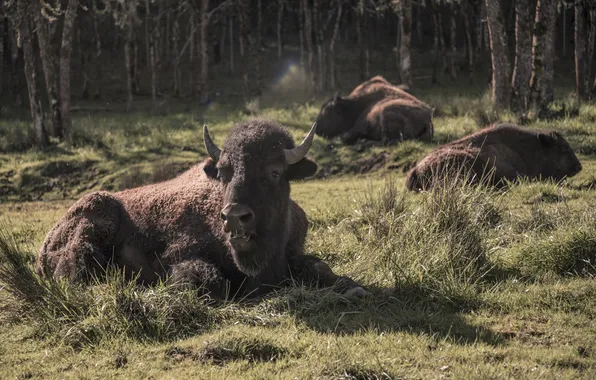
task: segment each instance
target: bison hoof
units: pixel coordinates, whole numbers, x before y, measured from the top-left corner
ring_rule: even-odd
[[[345,295],[349,296],[362,297],[369,295],[371,294],[363,288],[359,286],[346,290]]]

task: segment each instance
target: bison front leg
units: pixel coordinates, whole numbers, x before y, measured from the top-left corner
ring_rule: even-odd
[[[88,279],[92,276],[104,270],[113,253],[115,242],[115,237],[120,227],[120,223],[123,212],[123,208],[120,202],[110,194],[106,192],[97,192],[85,196],[75,203],[48,234],[43,243],[37,263],[37,273],[46,277],[60,278],[64,277],[74,281]]]
[[[332,287],[335,291],[349,295],[355,295],[362,296],[369,293],[363,287],[350,278],[336,275],[326,263],[315,257],[307,255],[297,255],[289,258],[289,268],[293,279],[308,285],[324,288]]]
[[[226,279],[219,269],[214,265],[199,259],[192,259],[171,266],[170,277],[173,283],[187,285],[196,288],[201,294],[205,294],[215,299],[221,300],[234,298],[241,293],[240,285],[233,281]],[[244,281],[238,279],[241,285]]]

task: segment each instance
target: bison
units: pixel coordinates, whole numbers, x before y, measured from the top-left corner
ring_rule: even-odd
[[[332,138],[339,136],[342,142],[346,144],[353,144],[360,138],[370,140],[388,142],[416,139],[430,141],[433,135],[432,110],[424,103],[410,94],[401,87],[393,85],[380,76],[376,76],[356,87],[347,97],[342,97],[337,94],[321,106],[321,110],[317,118],[317,134],[326,138]]]
[[[289,133],[272,120],[255,119],[235,125],[220,150],[213,142],[205,125],[203,130],[205,146],[210,157],[172,180],[114,193],[94,192],[83,197],[73,205],[48,234],[43,243],[37,263],[37,272],[43,276],[84,282],[94,275],[103,272],[108,265],[124,268],[126,275],[144,284],[150,284],[165,279],[191,285],[217,299],[239,294],[250,295],[262,294],[275,287],[288,284],[290,279],[319,287],[333,287],[336,291],[361,295],[367,292],[350,278],[337,276],[323,261],[303,253],[308,224],[304,210],[290,199],[290,182],[314,175],[318,165],[305,157],[312,143],[316,127],[315,123],[304,141],[296,147]]]
[[[421,190],[428,189],[450,176],[462,174],[465,180],[497,187],[504,185],[508,181],[513,181],[520,177],[531,179],[553,179],[558,180],[573,176],[581,171],[582,166],[571,147],[562,135],[557,132],[524,129],[512,124],[497,124],[439,147],[425,157],[407,173],[406,185],[409,190]]]

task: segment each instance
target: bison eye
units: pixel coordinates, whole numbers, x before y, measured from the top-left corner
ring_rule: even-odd
[[[279,178],[280,174],[280,172],[276,170],[275,170],[271,172],[271,176],[274,178]]]
[[[223,182],[229,182],[231,175],[232,177],[231,169],[226,167],[221,167],[223,168],[219,168],[218,173],[218,179]]]

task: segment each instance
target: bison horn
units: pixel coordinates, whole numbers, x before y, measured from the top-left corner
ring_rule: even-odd
[[[208,130],[207,125],[204,125],[203,129],[204,139],[204,143],[207,151],[209,155],[213,160],[218,161],[220,156],[221,150],[217,146],[212,140],[209,134]]]
[[[291,165],[296,163],[305,157],[311,146],[314,136],[317,125],[315,121],[312,126],[310,131],[303,141],[300,145],[292,149],[284,149],[285,156],[287,164]]]
[[[334,95],[332,102],[333,104],[337,103],[337,101],[339,97],[339,92],[336,92]]]

